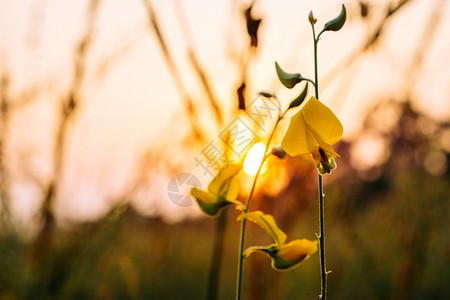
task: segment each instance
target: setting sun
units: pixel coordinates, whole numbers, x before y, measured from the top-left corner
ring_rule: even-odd
[[[247,154],[243,166],[244,172],[250,175],[255,175],[257,172],[264,155],[265,149],[265,145],[261,142],[254,144]],[[264,173],[266,170],[266,163],[265,163],[260,173]]]

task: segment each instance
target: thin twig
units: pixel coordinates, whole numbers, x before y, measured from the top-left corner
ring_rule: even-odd
[[[182,36],[184,37],[189,59],[194,70],[197,75],[203,89],[207,96],[209,103],[219,127],[223,124],[223,118],[221,110],[216,97],[215,93],[212,88],[205,70],[201,64],[196,54],[194,40],[191,33],[190,28],[180,1],[177,1],[177,3],[172,2],[175,9],[175,13],[177,14],[177,19],[179,23],[180,30],[183,32]]]
[[[164,59],[174,82],[176,88],[182,100],[183,100],[194,135],[198,141],[204,140],[203,133],[202,129],[198,122],[197,111],[191,97],[187,91],[185,86],[167,45],[153,7],[150,0],[142,0],[143,3],[146,9],[149,21],[149,26],[153,31],[156,36],[159,45],[163,54]]]

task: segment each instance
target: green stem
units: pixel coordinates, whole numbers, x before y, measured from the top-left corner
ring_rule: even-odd
[[[324,198],[323,189],[322,176],[323,175],[319,174],[319,221],[320,225],[319,227],[320,231],[319,242],[320,266],[321,272],[321,299],[326,300],[327,292],[327,276],[325,256],[325,244],[324,221]]]
[[[314,43],[314,59],[315,77],[315,85],[314,83],[315,91],[315,96],[318,100],[319,98],[319,94],[318,75],[318,70],[317,55],[317,51],[318,37],[316,40],[314,24],[313,26],[312,24],[313,37]]]
[[[245,238],[246,219],[245,217],[242,221],[241,228],[240,241],[239,248],[238,269],[237,279],[236,290],[236,300],[240,300],[241,299],[242,281],[242,277],[243,263],[244,257],[243,253]]]
[[[243,264],[245,256],[243,253],[245,244],[245,236],[246,222],[246,218],[243,218],[241,226],[240,238],[239,249],[237,281],[236,286],[236,300],[240,300],[242,291],[242,280]],[[243,209],[243,213],[247,213],[250,207],[251,202],[256,186],[258,179],[265,161],[270,155],[268,152],[274,133],[280,121],[284,116],[287,111],[286,109],[279,117],[275,124],[270,136],[267,142],[263,158],[260,164],[257,172],[254,178],[250,193],[245,207]]]
[[[315,82],[313,80],[306,78],[302,77],[303,82],[304,81],[307,81],[311,83],[311,84],[315,86]]]
[[[327,292],[327,276],[325,256],[325,244],[324,221],[324,200],[323,187],[322,176],[319,172],[318,184],[319,196],[319,230],[320,234],[318,238],[319,240],[320,269],[321,275],[321,291],[320,300],[326,300]],[[315,79],[315,95],[318,100],[319,98],[318,78],[317,47],[319,38],[323,31],[319,33],[316,39],[314,25],[312,25],[313,36],[314,42],[314,57]]]

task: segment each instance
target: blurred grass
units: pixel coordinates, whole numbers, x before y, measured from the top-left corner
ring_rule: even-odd
[[[350,164],[352,143],[341,142],[337,150],[342,156],[333,175],[325,178],[326,244],[327,266],[332,272],[329,278],[329,294],[332,299],[447,299],[447,288],[450,275],[450,170],[448,166],[450,154],[438,145],[449,128],[449,123],[434,123],[435,133],[431,135],[419,129],[424,117],[410,108],[409,102],[399,104],[403,112],[393,129],[384,135],[391,153],[384,162],[368,170],[359,170]],[[160,218],[149,218],[138,214],[128,204],[111,210],[109,214],[93,223],[77,224],[67,228],[55,227],[50,238],[43,238],[44,230],[33,240],[25,239],[13,230],[2,230],[0,236],[0,299],[205,299],[217,218],[202,217],[169,224]],[[272,213],[280,226],[287,234],[289,239],[302,238],[314,239],[318,228],[318,211],[314,178],[315,171],[310,160],[301,157],[289,158],[279,165],[288,170],[289,182],[278,195],[266,194],[263,187],[257,192],[253,208]],[[286,272],[277,272],[271,269],[269,259],[258,252],[247,259],[244,268],[244,299],[315,299],[319,291],[318,255],[314,255],[297,269]],[[239,223],[235,221],[238,212],[231,209],[227,217],[223,262],[218,299],[234,299]],[[248,245],[266,245],[272,242],[263,231],[254,224],[249,224]],[[436,151],[443,153],[437,164],[445,164],[440,175],[432,175],[426,165],[428,154]]]
[[[215,219],[205,218],[169,224],[157,218],[144,218],[128,207],[114,210],[102,220],[70,229],[57,229],[54,245],[36,258],[32,256],[33,242],[27,242],[12,234],[0,236],[0,299],[205,299],[207,275]],[[334,299],[445,299],[450,272],[449,192],[449,176],[433,177],[418,167],[406,172],[400,172],[391,177],[385,189],[359,196],[372,189],[378,182],[367,182],[357,179],[344,186],[340,180],[327,186],[327,254],[329,267],[332,271],[329,282],[329,294]],[[312,299],[316,297],[319,285],[318,260],[317,254],[294,271],[278,273],[272,270],[266,257],[256,254],[247,259],[244,282],[246,299]],[[226,234],[224,265],[219,299],[232,299],[234,292],[238,223],[234,221],[236,214],[232,212]],[[288,236],[313,238],[311,233],[316,232],[316,208],[313,203],[295,221],[288,231]],[[268,243],[267,237],[255,226],[250,226],[250,243]]]

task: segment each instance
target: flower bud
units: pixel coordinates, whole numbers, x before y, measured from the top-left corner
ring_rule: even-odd
[[[317,19],[314,18],[313,13],[311,10],[308,16],[308,19],[312,26],[313,25],[317,22]]]
[[[275,61],[275,66],[278,77],[281,83],[286,87],[290,89],[291,89],[297,84],[303,80],[303,79],[300,73],[288,73],[282,70],[278,63],[276,62]]]
[[[288,270],[295,267],[307,259],[313,254],[317,251],[317,243],[315,240],[314,242],[306,239],[298,239],[285,244],[280,246],[271,253],[268,254],[272,257],[272,268],[279,270]]]
[[[334,170],[337,166],[334,157],[340,157],[332,148],[331,146],[325,143],[322,143],[318,148],[313,151],[312,155],[314,159],[316,162],[316,166],[318,170],[318,171],[321,175],[326,174],[330,174],[332,170]]]
[[[305,239],[298,239],[288,243],[277,245],[274,244],[270,246],[266,247],[262,247],[258,246],[254,247],[251,247],[246,250],[244,255],[247,256],[253,252],[262,252],[267,254],[271,259],[271,263],[272,267],[276,270],[281,271],[289,270],[296,267],[308,258],[317,251],[317,241],[312,241]]]
[[[342,5],[342,8],[340,13],[337,17],[332,20],[328,22],[324,25],[323,31],[338,31],[342,28],[345,23],[346,19],[346,10],[344,5]]]

